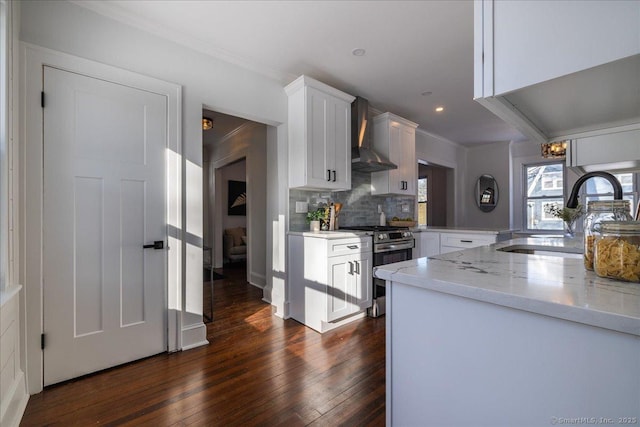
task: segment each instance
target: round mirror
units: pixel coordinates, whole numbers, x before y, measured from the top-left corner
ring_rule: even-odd
[[[498,188],[496,180],[493,176],[484,174],[477,179],[475,197],[478,208],[484,212],[489,212],[496,208],[498,201]]]

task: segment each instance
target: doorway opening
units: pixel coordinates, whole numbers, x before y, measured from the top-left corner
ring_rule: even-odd
[[[444,226],[453,223],[453,169],[435,164],[419,161],[418,166],[418,192],[417,203],[418,221],[419,225],[434,226]]]
[[[211,321],[214,317],[215,286],[226,283],[223,279],[230,275],[237,279],[243,277],[247,283],[263,289],[266,284],[266,231],[267,173],[266,154],[267,126],[253,121],[203,108],[203,235],[204,263],[203,312],[205,320]],[[204,127],[204,118],[210,121]]]

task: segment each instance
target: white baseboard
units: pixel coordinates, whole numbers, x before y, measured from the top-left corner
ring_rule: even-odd
[[[6,395],[1,396],[3,409],[2,415],[0,419],[0,425],[10,427],[18,427],[23,416],[28,402],[29,396],[26,391],[26,387],[24,373],[20,372],[14,382],[9,388]],[[5,401],[8,406],[4,407]]]
[[[182,351],[187,350],[209,344],[206,338],[206,325],[203,323],[197,323],[199,324],[188,325],[182,328]]]
[[[256,273],[250,273],[249,278],[249,283],[263,290],[266,286],[266,277],[267,276]]]

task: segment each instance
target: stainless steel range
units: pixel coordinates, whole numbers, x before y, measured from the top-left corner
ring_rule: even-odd
[[[402,227],[380,226],[357,226],[353,227],[342,227],[345,229],[364,231],[370,231],[373,239],[373,267],[412,259],[412,250],[415,246],[415,240],[412,232],[407,228]],[[385,281],[377,278],[373,278],[372,283],[373,289],[372,293],[373,301],[373,305],[368,311],[368,315],[372,317],[377,317],[386,313]]]

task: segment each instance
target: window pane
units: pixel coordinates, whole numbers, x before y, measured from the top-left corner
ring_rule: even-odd
[[[561,163],[547,165],[529,166],[526,167],[527,184],[527,197],[557,197],[563,195],[563,168]]]
[[[528,199],[526,207],[526,228],[534,230],[563,230],[563,221],[550,215],[545,212],[545,206],[553,203],[557,204],[561,209],[564,205],[564,202],[562,198],[551,198],[547,199],[529,200]]]
[[[610,182],[603,178],[599,177],[594,177],[584,182],[586,194],[613,194],[613,189]],[[620,182],[625,193],[629,193],[633,191],[633,173],[625,173],[623,174],[613,174]]]
[[[426,225],[427,223],[427,203],[425,202],[419,202],[418,205],[418,224],[421,225]]]
[[[426,202],[427,200],[427,178],[420,178],[422,179],[418,179],[418,202]]]

